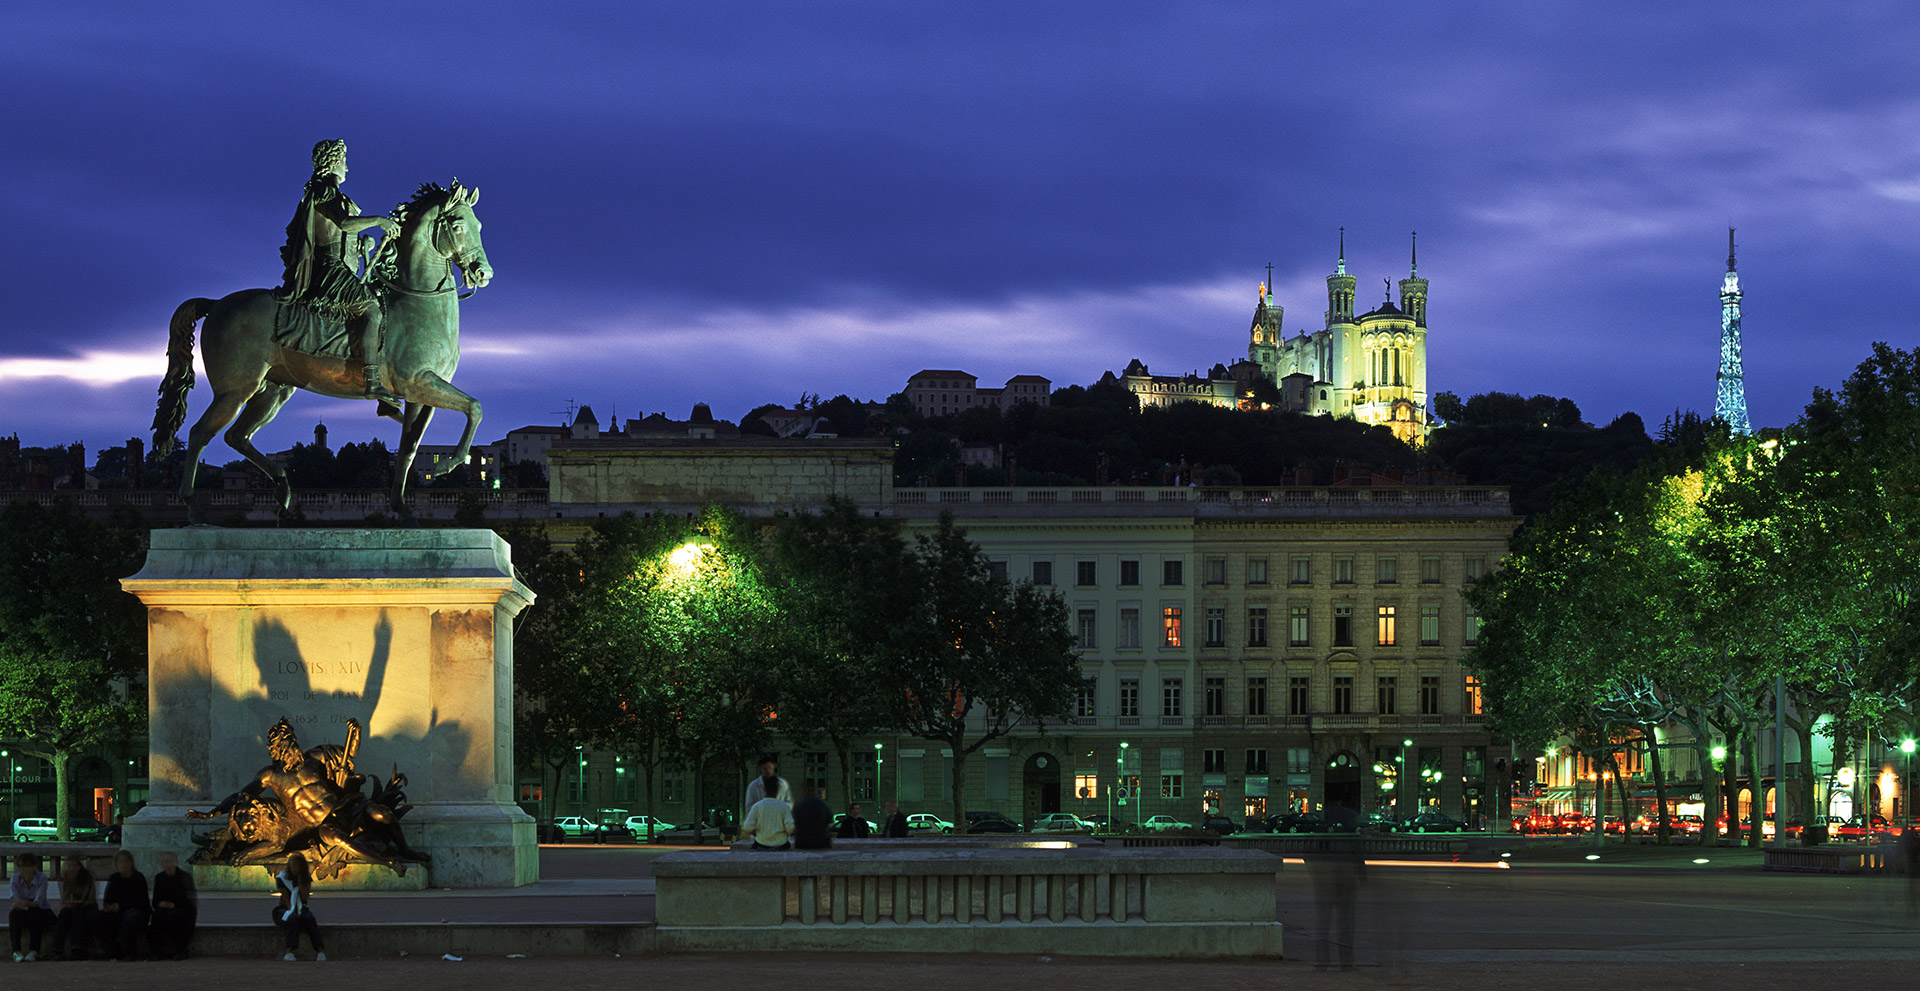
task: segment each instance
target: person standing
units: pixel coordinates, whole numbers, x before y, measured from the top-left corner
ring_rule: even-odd
[[[85,867],[81,856],[66,857],[60,883],[61,903],[53,929],[51,955],[55,958],[64,958],[71,938],[73,960],[85,960],[91,933],[99,921],[95,878]]]
[[[764,753],[758,758],[759,776],[748,784],[742,809],[751,810],[758,801],[765,798],[775,798],[791,806],[793,799],[787,781],[777,776],[777,756],[772,753]]]
[[[795,825],[792,836],[794,849],[815,850],[832,848],[832,811],[824,800],[817,796],[810,784],[803,782],[801,790],[802,796],[793,808],[792,819]]]
[[[39,855],[23,852],[16,859],[16,869],[9,878],[10,904],[8,931],[13,961],[29,962],[38,960],[44,933],[55,921],[47,898],[48,878],[42,869]],[[22,952],[22,934],[29,936],[26,953]]]
[[[790,838],[797,828],[791,806],[779,798],[770,797],[761,799],[749,808],[740,828],[740,835],[751,841],[749,849],[761,852],[785,851],[791,848]]]
[[[900,809],[896,800],[890,799],[884,804],[888,815],[881,831],[884,838],[906,838],[909,834],[909,829],[906,814]]]
[[[151,912],[147,879],[136,869],[134,857],[130,851],[122,849],[115,854],[116,872],[108,877],[99,912],[98,934],[110,960],[131,959],[137,955],[139,938],[146,928]]]
[[[284,961],[295,961],[300,932],[305,932],[314,951],[316,962],[323,962],[327,959],[317,921],[310,909],[310,900],[312,879],[305,857],[298,853],[290,855],[285,869],[275,876],[275,891],[278,902],[271,913],[275,923],[285,929],[287,950],[283,957]]]
[[[154,878],[152,894],[153,908],[149,942],[154,960],[164,959],[169,952],[175,960],[186,960],[197,916],[197,894],[192,875],[179,869],[177,856],[170,851],[160,855],[161,869]]]
[[[837,834],[839,839],[868,839],[870,834],[870,825],[864,820],[860,803],[855,802],[850,804],[846,815]]]

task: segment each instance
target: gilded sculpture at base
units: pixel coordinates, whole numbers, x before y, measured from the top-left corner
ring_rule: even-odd
[[[204,820],[226,815],[226,823],[209,836],[194,838],[202,847],[190,859],[191,863],[235,866],[284,862],[290,853],[304,853],[317,879],[332,879],[350,862],[381,864],[404,876],[409,863],[427,862],[430,858],[408,847],[399,822],[411,808],[404,793],[405,778],[396,767],[383,788],[378,778],[359,775],[354,767],[361,731],[358,721],[350,718],[344,745],[326,744],[302,751],[290,723],[283,717],[269,733],[270,762],[253,780],[208,812],[189,811],[188,818]]]

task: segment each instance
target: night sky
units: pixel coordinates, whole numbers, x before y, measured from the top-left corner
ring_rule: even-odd
[[[1677,407],[1712,412],[1726,227],[1739,227],[1749,401],[1755,426],[1791,422],[1816,386],[1835,387],[1879,339],[1908,347],[1920,171],[1915,21],[1905,4],[1665,3],[1587,5],[1605,15],[1572,17],[1561,4],[1022,3],[508,4],[80,4],[10,1],[0,13],[0,87],[8,94],[0,198],[8,222],[0,259],[0,430],[30,444],[114,444],[147,435],[171,311],[183,299],[279,283],[282,235],[321,137],[349,142],[349,194],[379,213],[428,180],[476,184],[495,281],[464,305],[460,385],[487,404],[483,442],[525,423],[558,423],[570,400],[624,418],[708,402],[722,418],[810,393],[884,399],[920,367],[961,367],[993,386],[1020,372],[1083,384],[1137,356],[1167,374],[1243,357],[1257,287],[1271,262],[1289,334],[1319,328],[1341,225],[1365,310],[1407,272],[1409,231],[1419,230],[1420,273],[1431,280],[1429,355],[1433,390],[1566,394],[1597,424],[1632,409],[1653,425]],[[336,441],[398,435],[371,407],[301,395],[260,438],[268,451],[305,439],[323,417]],[[459,417],[442,414],[427,439],[451,443]]]

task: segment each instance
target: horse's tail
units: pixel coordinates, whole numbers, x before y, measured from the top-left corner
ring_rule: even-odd
[[[193,359],[195,324],[210,311],[215,301],[205,298],[191,298],[179,305],[170,321],[170,334],[167,348],[168,370],[159,388],[159,399],[153,423],[153,455],[161,458],[172,451],[176,434],[183,424],[186,416],[188,395],[195,382]]]

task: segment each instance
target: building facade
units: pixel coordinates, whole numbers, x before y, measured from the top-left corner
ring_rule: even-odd
[[[979,388],[977,377],[963,371],[948,369],[925,369],[911,375],[904,393],[917,412],[924,417],[956,415],[968,409],[990,406],[1005,410],[1023,402],[1043,407],[1050,404],[1051,380],[1037,375],[1015,375],[1001,388]]]

